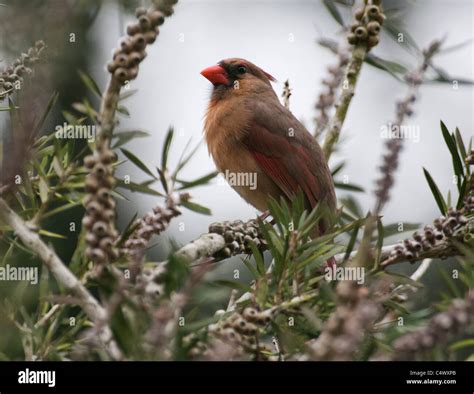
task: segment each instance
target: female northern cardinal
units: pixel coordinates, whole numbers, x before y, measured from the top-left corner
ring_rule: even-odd
[[[304,193],[306,209],[312,209],[320,202],[325,202],[331,211],[335,211],[336,201],[333,181],[320,146],[306,129],[280,102],[270,83],[275,78],[247,60],[233,58],[223,60],[216,65],[206,68],[201,72],[214,86],[205,121],[205,137],[209,150],[219,171],[223,172],[227,175],[234,175],[234,179],[250,179],[236,176],[240,174],[256,174],[256,185],[230,183],[235,190],[249,203],[261,211],[266,211],[269,195],[279,201],[283,195],[289,202],[300,189]],[[324,225],[320,223],[319,233],[324,232]]]

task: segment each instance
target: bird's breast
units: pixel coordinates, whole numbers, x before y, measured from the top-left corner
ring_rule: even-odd
[[[259,167],[252,155],[242,142],[247,132],[251,114],[244,105],[232,105],[226,102],[215,105],[211,102],[205,120],[205,137],[209,152],[213,158],[217,168],[229,185],[235,189],[246,201],[261,211],[267,210],[268,195],[272,195],[275,198],[279,198],[280,193],[278,188],[275,184]]]

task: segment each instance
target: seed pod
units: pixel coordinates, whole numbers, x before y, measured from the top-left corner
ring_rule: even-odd
[[[96,263],[101,263],[105,262],[106,256],[104,252],[101,249],[97,248],[93,248],[90,254],[90,259]]]
[[[375,46],[379,43],[379,39],[380,40],[378,36],[376,36],[370,35],[368,39],[368,46],[371,48]]]
[[[143,7],[139,7],[135,10],[135,14],[137,18],[141,16],[146,14],[147,13],[147,9]]]
[[[142,51],[146,46],[146,42],[143,34],[137,34],[131,39],[133,49],[136,51]]]
[[[107,202],[108,197],[109,199],[110,194],[109,190],[106,188],[100,188],[96,193],[100,201],[105,202],[103,203]]]
[[[382,13],[378,13],[380,14],[376,15],[374,19],[382,25],[384,22],[386,18],[386,16]]]
[[[115,186],[116,182],[115,177],[111,175],[109,175],[104,178],[103,177],[102,183],[103,181],[103,186],[108,188],[111,189]]]
[[[103,164],[99,163],[98,163],[94,166],[93,171],[93,173],[97,175],[100,178],[104,177],[107,173],[107,169]],[[117,71],[120,70],[119,68]]]
[[[357,42],[357,36],[356,38],[355,34],[349,34],[347,38],[348,39],[348,43],[351,45],[355,45]]]
[[[99,245],[101,249],[107,251],[112,249],[113,245],[114,244],[112,239],[110,237],[106,237],[102,239],[101,238]]]
[[[360,19],[361,21],[364,15],[364,8],[361,8],[357,10],[354,15],[355,19],[360,21]]]
[[[88,214],[91,215],[95,216],[96,215],[102,210],[102,206],[96,201],[92,201],[87,205],[86,209]]]
[[[155,41],[157,37],[157,32],[153,31],[149,31],[145,33],[144,34],[145,40],[147,44],[153,44]]]
[[[363,39],[367,38],[368,35],[367,30],[366,28],[362,26],[359,26],[355,29],[354,34],[358,39]]]
[[[97,246],[98,240],[97,236],[93,233],[89,233],[91,232],[87,233],[85,238],[88,245],[95,246]]]
[[[376,35],[380,33],[380,31],[381,27],[379,22],[375,21],[368,22],[367,29],[370,35]]]
[[[86,228],[87,229],[91,229],[94,222],[93,218],[91,216],[85,215],[82,220],[82,226]]]
[[[138,23],[135,23],[127,25],[127,27],[126,31],[128,35],[132,36],[139,33],[140,31],[140,26]]]
[[[114,152],[110,150],[106,150],[106,151],[100,153],[100,154],[99,158],[102,163],[106,165],[116,161],[117,157],[117,156]]]
[[[84,166],[89,169],[93,168],[96,162],[96,158],[92,155],[89,155],[84,158]]]
[[[355,32],[356,29],[360,26],[361,26],[360,24],[356,23],[355,23],[351,25],[351,31],[352,33]],[[332,75],[334,73],[330,70],[329,70]]]
[[[121,51],[124,53],[130,53],[133,49],[133,40],[128,37],[120,41]]]
[[[159,11],[153,11],[149,13],[148,12],[148,16],[152,25],[155,26],[159,26],[163,24],[165,19],[164,15]]]
[[[114,199],[110,196],[105,200],[104,199],[104,204],[105,204],[107,208],[114,210],[116,206],[116,203]]]
[[[380,12],[379,7],[375,5],[372,5],[367,8],[367,14],[370,18],[374,18],[380,14]]]
[[[103,219],[107,221],[108,222],[113,221],[115,218],[115,211],[110,209],[107,209],[103,211],[102,215]]]
[[[87,176],[85,183],[86,192],[93,193],[98,189],[99,185],[99,183],[96,177],[92,176]]]
[[[93,225],[92,231],[97,235],[100,236],[104,236],[107,232],[107,225],[105,222],[99,221]]]
[[[147,15],[144,15],[140,16],[138,21],[141,29],[143,32],[147,31],[151,28],[151,24],[150,20]]]
[[[133,67],[138,65],[141,61],[142,60],[141,53],[139,52],[132,52],[129,57],[129,67]]]
[[[129,69],[129,79],[132,80],[136,78],[138,74],[138,67],[134,67]]]
[[[114,73],[114,72],[117,68],[118,67],[116,63],[114,62],[109,62],[107,65],[107,71],[112,74]]]
[[[243,317],[249,321],[255,321],[257,318],[258,311],[254,308],[248,307],[244,309],[243,313]]]
[[[123,84],[124,83],[128,80],[128,74],[126,69],[122,68],[117,68],[114,73],[114,77],[121,83]]]

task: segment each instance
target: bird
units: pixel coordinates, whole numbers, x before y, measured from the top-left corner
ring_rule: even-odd
[[[296,117],[281,103],[271,84],[276,81],[274,77],[249,61],[241,58],[228,58],[201,71],[201,75],[210,81],[213,86],[204,121],[204,137],[209,151],[219,172],[226,174],[226,180],[232,174],[255,174],[256,185],[252,185],[233,182],[231,185],[243,199],[261,212],[268,212],[270,196],[279,202],[282,197],[290,203],[299,191],[303,194],[306,209],[311,210],[323,202],[331,213],[336,211],[336,198],[332,176],[321,148],[316,140]],[[327,221],[321,220],[315,229],[314,236],[322,235],[327,229]],[[235,176],[233,179],[245,180],[249,178]]]

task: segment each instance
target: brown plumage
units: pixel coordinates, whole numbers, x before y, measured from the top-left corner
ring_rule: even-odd
[[[234,58],[223,60],[217,65],[204,70],[200,73],[211,81],[214,87],[205,120],[204,132],[209,151],[212,156],[219,171],[236,174],[243,173],[257,173],[257,186],[254,191],[249,185],[232,186],[245,200],[261,211],[267,210],[269,195],[279,201],[281,195],[290,201],[299,189],[303,192],[307,209],[314,208],[319,202],[324,201],[331,211],[335,211],[336,203],[333,181],[321,149],[317,142],[299,121],[281,104],[270,83],[274,78],[252,63],[243,59]]]

